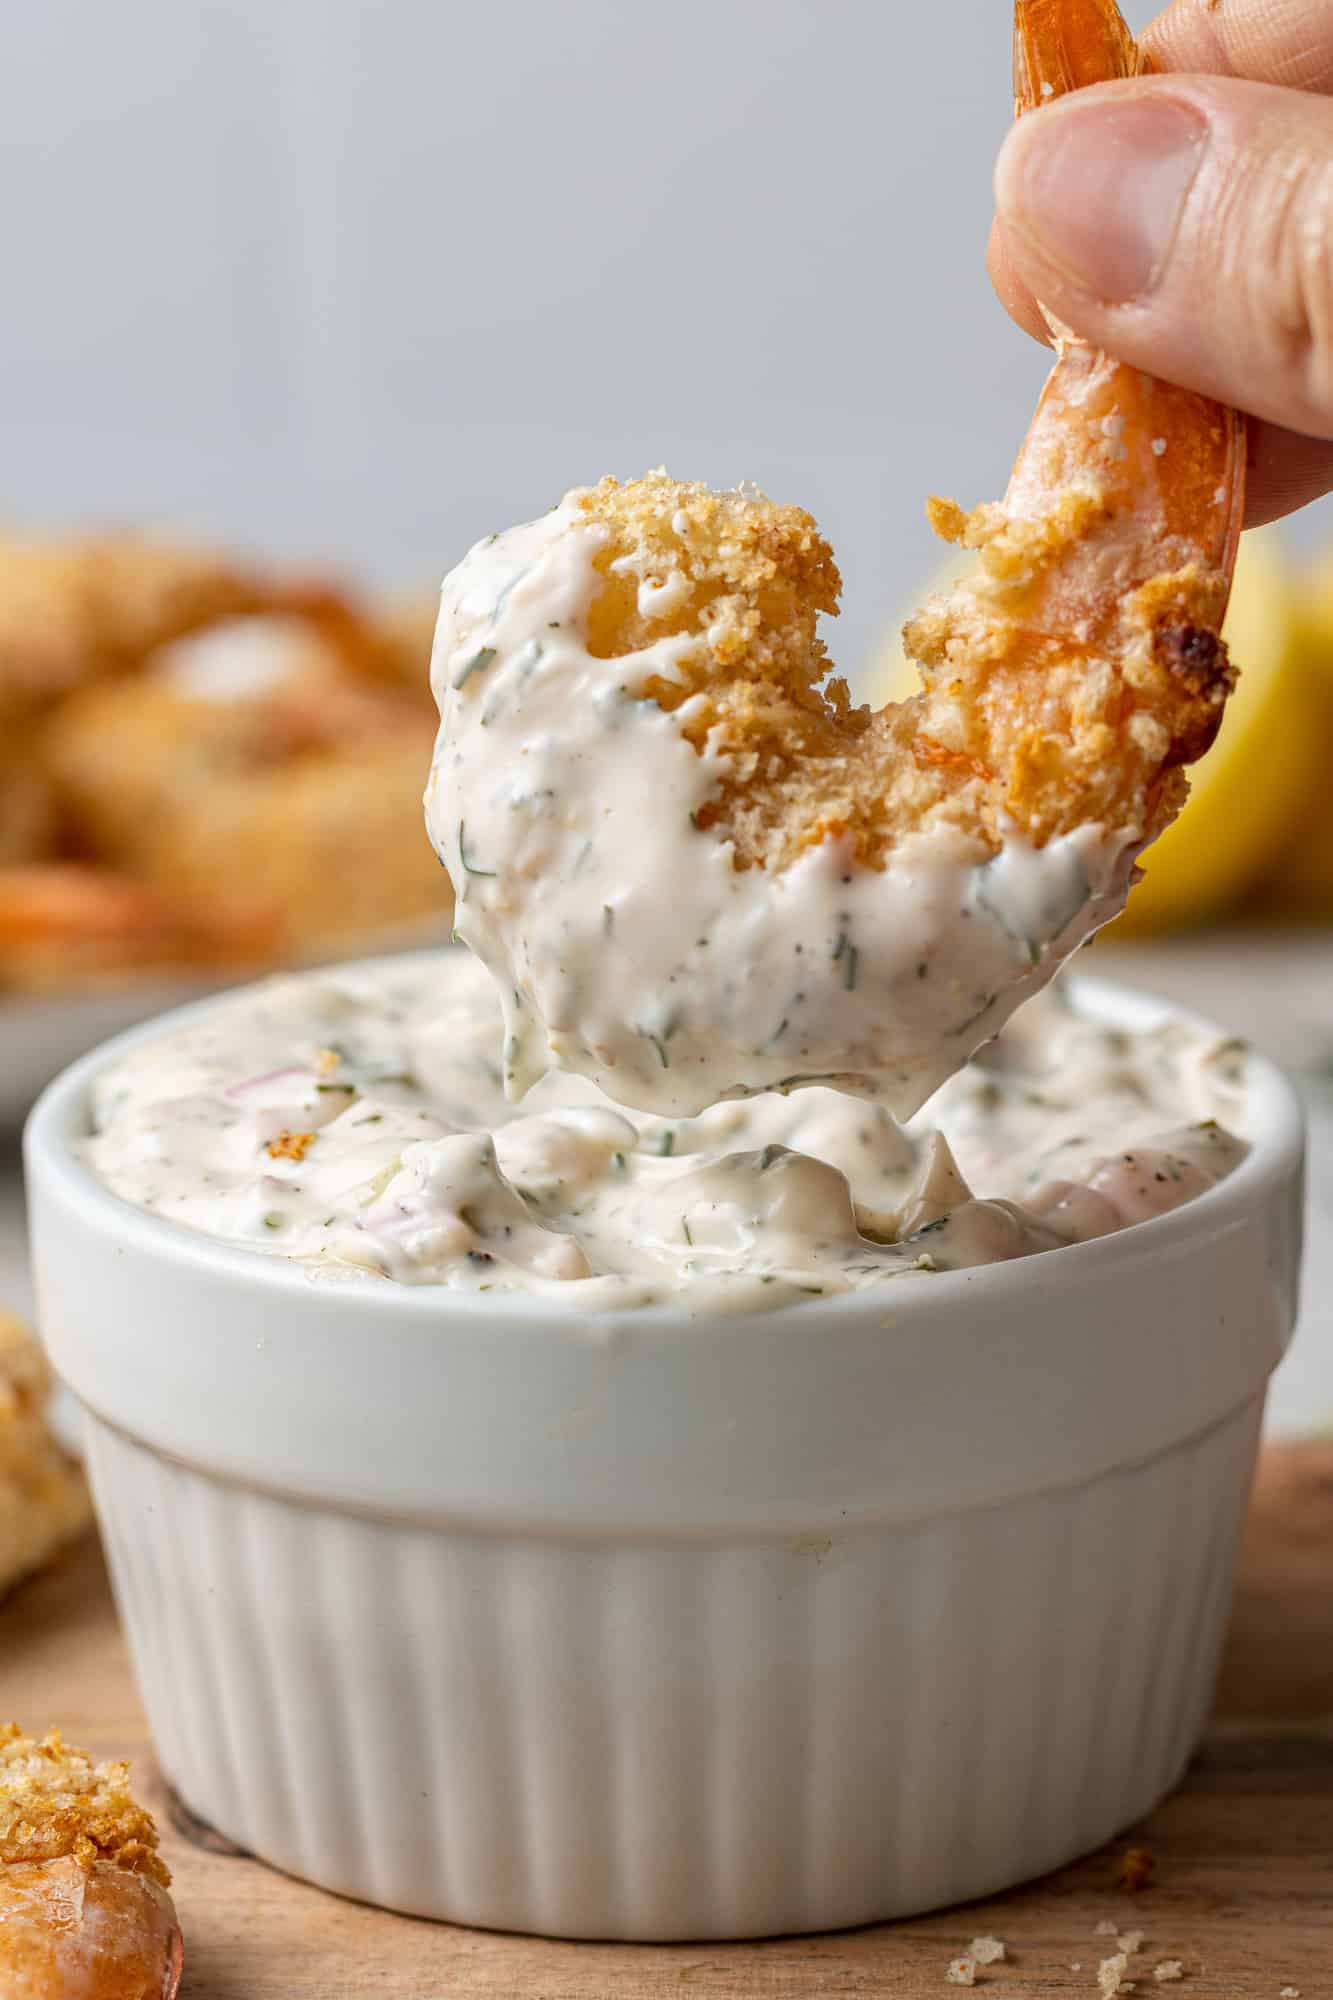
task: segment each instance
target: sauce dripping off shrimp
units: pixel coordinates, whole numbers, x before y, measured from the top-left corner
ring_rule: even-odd
[[[907,1116],[1124,904],[1137,854],[1176,815],[1187,789],[1183,768],[1212,742],[1233,677],[1220,635],[1243,500],[1243,431],[1235,414],[1127,368],[1055,327],[1057,358],[1003,501],[972,511],[932,501],[936,528],[977,553],[973,569],[910,621],[904,638],[922,670],[922,694],[877,713],[856,707],[830,670],[816,621],[836,609],[840,578],[810,515],[745,488],[723,495],[658,474],[572,493],[543,519],[481,542],[446,580],[432,670],[443,719],[427,799],[427,825],[457,891],[456,933],[492,970],[505,1016],[505,1085],[518,1096],[549,1066],[581,1071],[623,1104],[693,1114],[722,1097],[818,1082],[877,1098]],[[1140,59],[1112,0],[1018,0],[1016,78],[1020,114],[1067,87],[1133,72]]]

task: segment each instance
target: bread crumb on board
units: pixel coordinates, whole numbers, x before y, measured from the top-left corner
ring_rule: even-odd
[[[968,1956],[960,1956],[949,1963],[946,1972],[946,1982],[954,1985],[972,1987],[976,1982],[976,1962]]]
[[[1135,1982],[1126,1978],[1129,1963],[1128,1954],[1121,1951],[1101,1961],[1097,1976],[1099,1989],[1104,2000],[1114,2000],[1114,1996],[1131,1993],[1135,1990]]]
[[[968,1954],[978,1967],[1003,1962],[1006,1958],[1006,1947],[1004,1942],[992,1936],[987,1935],[974,1938],[970,1944]]]
[[[1184,1976],[1183,1962],[1178,1959],[1169,1959],[1159,1962],[1153,1969],[1153,1978],[1160,1983],[1167,1983],[1181,1980]]]

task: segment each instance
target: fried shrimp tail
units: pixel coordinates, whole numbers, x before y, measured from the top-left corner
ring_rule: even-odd
[[[980,697],[987,764],[1006,777],[1006,808],[1016,823],[1041,829],[1070,812],[1138,829],[1142,847],[1174,819],[1188,791],[1182,770],[1213,742],[1235,676],[1220,636],[1244,511],[1245,424],[1237,412],[1137,370],[1087,345],[1047,313],[1057,355],[1001,503],[968,513],[938,500],[929,509],[937,532],[979,552],[978,569],[910,622],[903,636],[931,689],[960,664],[986,663]],[[1015,0],[1015,113],[1022,117],[1074,87],[1143,73],[1148,65],[1112,0]]]
[[[1144,628],[1151,633],[1153,655],[1164,671],[1159,717],[1172,735],[1166,765],[1194,762],[1214,740],[1231,679],[1220,637],[1243,519],[1245,492],[1245,423],[1239,412],[1126,365],[1082,342],[1043,308],[1058,354],[1013,473],[1003,507],[1011,520],[1040,521],[1049,515],[1051,494],[1077,487],[1091,466],[1099,510],[1079,541],[1077,558],[1049,568],[1031,623],[1042,636],[1066,645],[1073,640],[1113,650],[1125,615],[1138,686],[1147,685],[1136,641]],[[1146,73],[1152,64],[1134,42],[1114,0],[1015,0],[1014,109],[1018,117],[1083,84]]]
[[[175,2000],[183,1965],[182,1937],[168,1888],[171,1878],[157,1851],[158,1835],[151,1817],[130,1795],[125,1764],[93,1765],[84,1752],[66,1745],[55,1730],[38,1742],[11,1724],[0,1730],[0,1991],[13,2000]]]
[[[1013,61],[1015,118],[1055,97],[1088,85],[1144,74],[1151,67],[1147,56],[1137,45],[1114,0],[1015,0]]]
[[[445,582],[432,672],[443,719],[426,806],[433,839],[457,891],[456,932],[492,969],[506,1017],[506,1087],[518,1095],[549,1065],[580,1070],[621,1102],[663,1112],[697,1112],[720,1097],[821,1081],[880,1099],[908,1115],[1125,903],[1138,853],[1172,820],[1187,794],[1185,767],[1212,743],[1234,675],[1220,636],[1243,504],[1244,426],[1233,412],[1124,366],[1053,323],[1057,357],[1003,500],[968,511],[944,499],[929,503],[936,530],[976,555],[950,591],[923,606],[903,634],[924,682],[919,696],[876,712],[856,706],[830,664],[817,624],[838,609],[839,574],[811,516],[746,487],[722,494],[659,473],[573,492],[544,519],[480,542]],[[1068,88],[1136,72],[1142,60],[1112,0],[1018,0],[1016,86],[1020,116]]]

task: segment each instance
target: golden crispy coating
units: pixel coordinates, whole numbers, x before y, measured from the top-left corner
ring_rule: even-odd
[[[81,1471],[56,1442],[45,1421],[51,1376],[43,1352],[31,1333],[13,1316],[0,1309],[0,1589],[6,1589],[32,1572],[87,1525],[92,1511]]]
[[[1204,560],[1182,535],[1145,536],[1118,504],[1127,478],[1100,435],[1086,463],[1073,456],[1070,485],[1048,488],[1038,479],[1030,513],[1013,503],[1026,463],[1021,459],[1009,501],[966,516],[950,503],[932,503],[936,527],[979,551],[976,572],[908,623],[905,642],[923,670],[923,694],[879,713],[852,706],[815,630],[818,614],[835,610],[839,576],[810,516],[752,493],[717,494],[655,474],[624,485],[607,479],[581,496],[582,508],[608,532],[597,563],[608,581],[589,618],[590,650],[619,657],[667,635],[698,635],[680,663],[680,680],[651,680],[645,688],[668,711],[691,703],[681,731],[694,746],[726,752],[729,768],[698,819],[735,843],[737,866],[779,866],[830,834],[848,834],[861,861],[877,867],[904,834],[945,822],[969,834],[989,853],[1013,827],[1037,843],[1092,822],[1153,837],[1178,810],[1187,789],[1181,768],[1211,743],[1233,675],[1217,632],[1226,603],[1227,567]],[[1044,429],[1070,419],[1062,398],[1048,394],[1028,445],[1029,457],[1046,443]],[[658,609],[638,592],[642,582],[657,586]],[[1144,413],[1145,424],[1167,420],[1158,404]],[[1124,397],[1103,378],[1092,389]]]
[[[166,1887],[172,1878],[158,1853],[158,1833],[152,1817],[130,1794],[127,1763],[112,1761],[95,1766],[85,1751],[64,1744],[59,1732],[51,1729],[41,1741],[25,1736],[17,1723],[0,1725],[0,1862],[46,1861],[69,1855],[84,1862],[103,1860],[130,1871],[144,1874]]]
[[[578,497],[580,506],[609,536],[596,561],[607,585],[590,612],[588,645],[596,657],[620,657],[665,636],[697,635],[699,644],[682,658],[680,682],[656,678],[644,687],[669,712],[693,702],[682,732],[698,751],[709,742],[729,755],[732,768],[699,823],[717,827],[736,843],[738,866],[781,861],[791,851],[818,838],[826,806],[848,774],[870,712],[851,707],[845,683],[835,678],[819,691],[831,666],[816,627],[820,614],[836,612],[841,581],[830,550],[807,511],[774,503],[754,492],[715,493],[700,484],[675,482],[660,471],[624,484],[608,477]],[[650,609],[641,608],[643,583],[658,587]]]
[[[820,612],[835,612],[842,582],[828,546],[805,509],[774,504],[753,489],[718,493],[697,482],[676,482],[660,470],[623,485],[610,476],[576,497],[585,514],[611,530],[611,540],[597,563],[608,584],[589,618],[588,649],[595,657],[614,657],[673,633],[706,632],[710,654],[737,677],[789,681],[794,698],[803,698],[813,664],[827,663],[815,626]],[[641,611],[639,585],[677,579],[688,582],[688,592],[673,591],[649,615]]]

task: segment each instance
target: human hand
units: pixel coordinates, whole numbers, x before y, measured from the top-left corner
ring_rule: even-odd
[[[1280,517],[1333,487],[1333,102],[1333,11],[1325,0],[1177,0],[1140,39],[1160,74],[1080,90],[1022,119],[1007,137],[995,170],[997,216],[989,248],[992,280],[1007,311],[1038,338],[1049,339],[1037,298],[1080,336],[1147,371],[1250,413],[1247,526]]]

